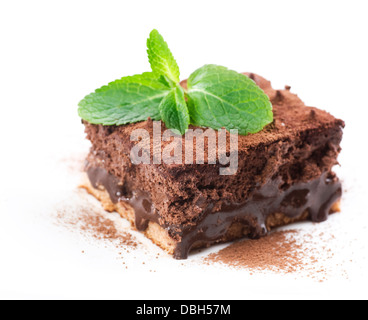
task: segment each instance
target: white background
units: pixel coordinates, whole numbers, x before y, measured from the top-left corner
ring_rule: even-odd
[[[367,213],[365,201],[368,195],[366,166],[367,144],[368,94],[367,1],[216,1],[193,0],[181,1],[77,1],[15,1],[0,1],[0,120],[1,155],[0,160],[0,298],[123,298],[167,299],[172,298],[210,299],[307,298],[367,298]],[[56,226],[52,218],[56,206],[73,205],[79,201],[75,191],[79,173],[66,170],[65,160],[76,159],[88,149],[77,113],[77,103],[84,95],[115,79],[150,70],[146,55],[146,39],[152,28],[157,28],[167,41],[180,67],[183,79],[198,67],[208,63],[220,64],[235,70],[254,72],[272,80],[274,87],[281,88],[287,83],[308,105],[318,106],[345,120],[347,124],[338,172],[345,184],[343,211],[322,225],[304,225],[300,228],[319,228],[336,236],[336,255],[344,265],[348,278],[333,273],[322,283],[302,276],[258,275],[250,276],[249,272],[201,266],[192,258],[183,265],[162,254],[162,259],[154,261],[138,252],[135,259],[127,257],[131,268],[124,270],[112,246],[105,247],[87,240],[80,235]],[[148,251],[158,252],[157,247],[145,242]],[[153,265],[143,267],[142,260]]]

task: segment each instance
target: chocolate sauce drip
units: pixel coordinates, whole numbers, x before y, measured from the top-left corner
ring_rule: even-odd
[[[186,259],[191,248],[198,243],[213,243],[224,237],[231,226],[236,222],[243,224],[247,229],[247,236],[251,238],[258,238],[267,234],[266,221],[268,216],[274,213],[282,213],[291,218],[299,218],[305,211],[309,211],[309,218],[315,222],[321,222],[327,220],[332,205],[341,197],[342,191],[340,181],[328,178],[328,173],[325,173],[318,179],[310,181],[306,183],[297,183],[290,187],[285,191],[278,188],[282,183],[281,179],[271,181],[254,193],[252,197],[243,203],[228,203],[222,207],[222,211],[214,212],[208,211],[194,228],[188,228],[183,230],[181,242],[176,249],[174,256],[178,259]]]
[[[87,170],[87,174],[91,183],[94,188],[98,189],[99,186],[103,186],[109,194],[111,201],[116,204],[120,201],[122,201],[130,205],[135,210],[135,225],[138,231],[143,231],[147,229],[149,221],[152,221],[158,223],[159,216],[156,212],[150,196],[148,193],[140,190],[130,191],[128,185],[122,185],[118,178],[113,175],[108,173],[105,169],[99,168],[91,168]]]
[[[86,171],[93,186],[97,188],[102,185],[106,189],[114,203],[121,201],[129,204],[135,210],[136,228],[143,232],[148,226],[149,220],[158,223],[164,228],[169,229],[182,230],[179,234],[181,238],[174,253],[175,259],[186,259],[192,247],[198,244],[211,244],[224,238],[231,226],[235,223],[240,223],[246,228],[248,237],[257,238],[267,234],[266,221],[268,216],[275,213],[282,213],[291,218],[297,218],[307,211],[311,220],[315,222],[325,221],[333,204],[340,198],[342,193],[341,184],[331,173],[325,173],[319,178],[311,181],[296,183],[285,190],[279,188],[282,183],[281,178],[270,181],[258,190],[246,201],[242,203],[225,203],[219,211],[213,213],[213,206],[209,206],[195,226],[177,226],[163,225],[159,223],[160,216],[154,206],[148,193],[140,190],[129,190],[128,186],[122,185],[117,178],[101,168],[92,168]]]

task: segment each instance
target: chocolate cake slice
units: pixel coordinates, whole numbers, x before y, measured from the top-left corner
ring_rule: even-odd
[[[190,250],[244,237],[257,238],[265,235],[272,228],[303,220],[319,222],[326,220],[329,214],[338,211],[342,191],[340,182],[332,170],[337,163],[344,123],[326,112],[307,106],[287,87],[283,90],[274,90],[268,80],[253,74],[246,74],[260,86],[269,97],[273,105],[274,122],[258,133],[238,137],[238,169],[235,175],[219,175],[219,164],[131,164],[130,152],[136,143],[131,141],[130,136],[134,129],[145,129],[152,134],[153,124],[152,120],[121,126],[110,126],[94,125],[84,122],[88,139],[93,143],[86,165],[86,179],[82,186],[99,200],[107,211],[116,211],[131,222],[133,227],[144,232],[147,237],[178,259],[186,259]]]

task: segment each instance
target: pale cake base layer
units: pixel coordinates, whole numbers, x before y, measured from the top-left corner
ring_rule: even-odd
[[[133,229],[137,231],[135,224],[135,213],[133,208],[129,205],[123,202],[113,203],[108,193],[103,186],[99,186],[97,189],[93,187],[89,180],[87,175],[85,173],[82,184],[79,186],[84,189],[100,201],[104,209],[109,212],[117,212],[123,218],[128,220],[131,224]],[[144,233],[147,238],[167,252],[172,255],[177,247],[178,241],[171,238],[166,230],[158,224],[154,222],[149,222],[148,226]],[[287,225],[296,222],[308,220],[309,214],[306,210],[300,217],[294,218],[290,218],[281,213],[276,213],[269,216],[266,221],[266,226],[269,231],[273,228]],[[234,223],[229,229],[226,234],[218,243],[231,241],[243,238],[249,235],[250,231],[248,227],[241,223]],[[330,213],[340,212],[340,199],[331,208]],[[211,244],[203,243],[198,243],[193,249],[209,246]]]

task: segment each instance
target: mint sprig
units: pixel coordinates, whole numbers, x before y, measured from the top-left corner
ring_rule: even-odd
[[[184,90],[177,84],[170,92],[161,102],[159,108],[162,119],[168,128],[177,129],[182,135],[187,130],[190,122],[190,118],[187,106],[185,99]]]
[[[122,125],[146,120],[149,116],[152,120],[163,120],[168,128],[177,130],[183,135],[190,124],[217,129],[224,127],[229,130],[238,128],[239,134],[257,133],[273,120],[272,106],[266,94],[249,78],[244,75],[217,65],[207,65],[197,70],[189,77],[187,92],[180,85],[180,70],[167,44],[157,30],[153,30],[147,40],[148,56],[152,71],[138,75],[122,78],[102,87],[84,98],[79,104],[79,116],[92,124],[113,125]]]
[[[206,65],[193,73],[189,78],[187,83],[188,89],[188,102],[191,119],[192,124],[217,129],[224,127],[227,129],[238,129],[239,134],[245,135],[249,133],[256,133],[263,129],[264,126],[273,120],[272,106],[267,95],[251,80],[247,76],[217,65]]]
[[[157,74],[157,76],[163,75],[166,76],[174,82],[177,83],[180,81],[180,73],[179,68],[176,61],[173,56],[167,44],[157,30],[153,30],[150,34],[150,36],[147,41],[147,51],[150,64],[153,72]]]
[[[159,81],[154,73],[144,73],[139,75],[124,77],[98,89],[94,92],[84,98],[79,104],[79,114],[81,118],[93,124],[112,125],[120,125],[147,120],[148,116],[155,120],[161,120],[161,116],[158,107],[162,100],[170,92],[170,88]]]

